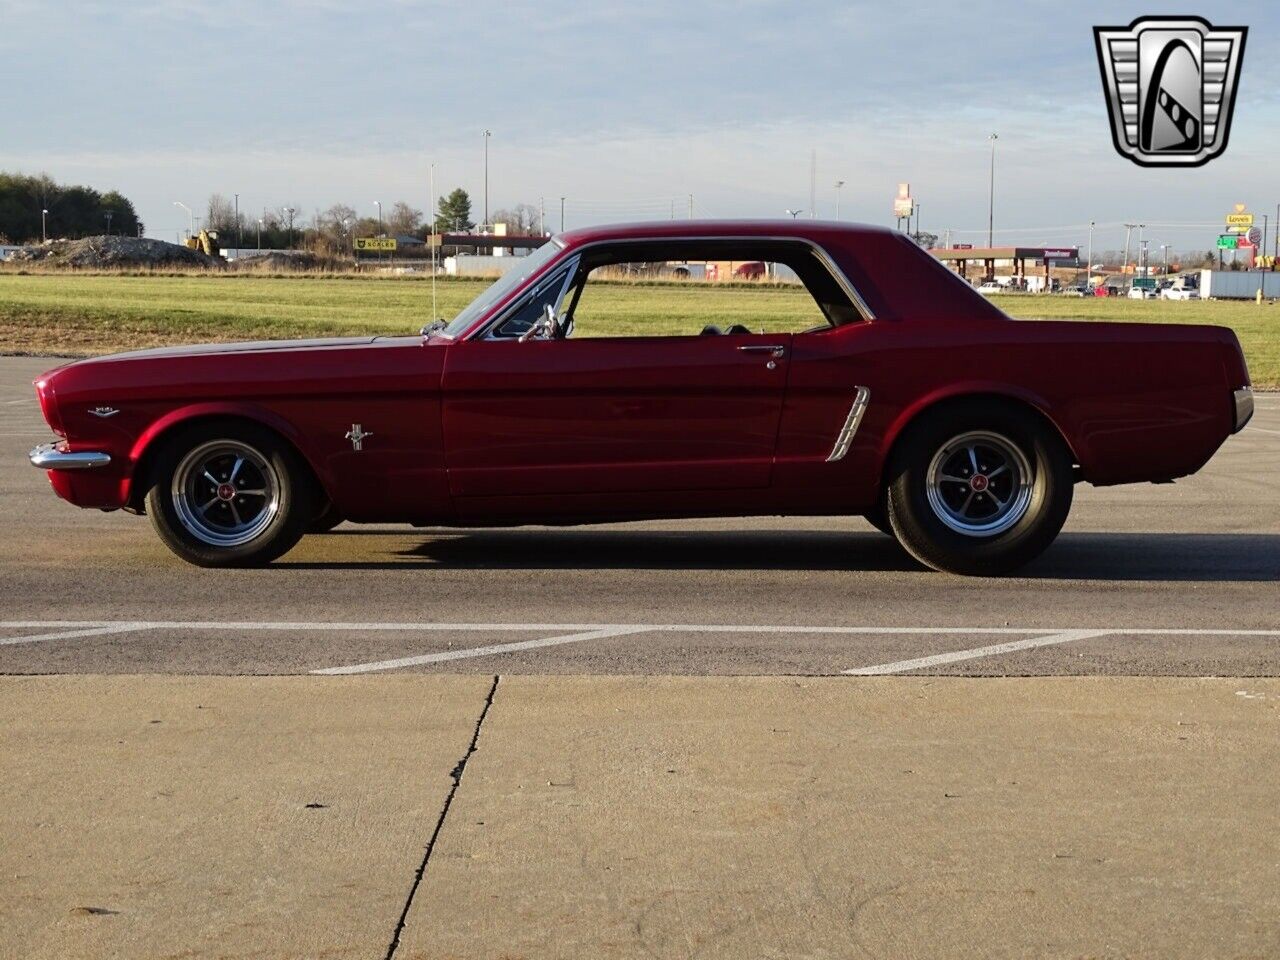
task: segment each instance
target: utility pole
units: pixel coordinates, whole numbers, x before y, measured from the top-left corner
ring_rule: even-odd
[[[688,196],[689,218],[691,221],[694,217],[694,196],[691,192]]]
[[[262,246],[262,230],[264,223],[264,218],[259,218],[257,221],[257,252],[261,254]]]
[[[835,218],[838,222],[840,219],[840,205],[841,189],[846,181],[841,179],[836,181],[834,185],[835,193]]]
[[[42,208],[41,212],[42,222],[42,242],[47,242],[47,216],[49,212],[47,208]]]
[[[484,145],[484,227],[487,228],[489,224],[489,141],[491,136],[491,132],[488,128],[483,131]]]
[[[546,236],[545,223],[545,197],[540,195],[539,202],[539,235]]]
[[[565,196],[560,196],[560,231],[564,233],[565,227]]]
[[[111,223],[113,216],[113,211],[104,211],[107,228],[107,235],[112,236]]]
[[[237,192],[235,195],[235,215],[237,236],[236,249],[237,259],[240,255],[240,250],[242,246],[242,231],[238,205],[238,200],[239,196]]]
[[[1126,232],[1126,236],[1124,254],[1124,258],[1122,264],[1122,274],[1128,273],[1130,243],[1131,230],[1137,225],[1133,223],[1125,223]]]
[[[994,166],[996,143],[998,137],[996,133],[992,132],[988,138],[991,144],[990,163],[989,190],[989,214],[988,237],[988,249],[993,248],[993,220],[994,198]]]
[[[1086,283],[1091,286],[1092,266],[1092,252],[1093,232],[1095,223],[1092,219],[1089,224],[1086,270]]]
[[[292,249],[292,234],[294,219],[295,209],[290,207],[286,207],[285,211],[288,216],[287,249]]]

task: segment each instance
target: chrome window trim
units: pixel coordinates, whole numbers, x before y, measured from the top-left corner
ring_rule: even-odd
[[[825,462],[835,462],[841,460],[847,455],[865,412],[869,402],[870,390],[865,386],[858,386],[851,406],[843,426],[838,434],[831,452]]]
[[[516,312],[521,309],[540,292],[545,281],[540,277],[524,292],[517,296],[490,321],[485,324],[471,339],[503,341],[514,340],[516,337],[498,336],[494,333]],[[575,275],[576,277],[581,257],[577,250],[569,257],[551,262],[542,276],[557,273],[563,266],[567,268],[564,279],[556,296],[555,303],[559,304],[563,299]]]
[[[864,321],[873,321],[877,318],[864,299],[824,246],[809,238],[793,236],[712,234],[693,236],[671,236],[628,238],[623,237],[593,241],[574,247],[570,255],[580,262],[583,251],[602,246],[639,243],[718,242],[767,242],[796,244],[808,247],[841,288]],[[483,323],[465,339],[510,339],[490,337],[490,332],[526,302],[526,295],[522,293],[509,302],[492,320]],[[577,263],[566,279],[566,286],[561,289],[559,298],[563,298],[567,285],[576,273]],[[557,270],[561,261],[557,260],[548,265],[543,275]],[[528,295],[533,296],[542,281],[538,279]],[[552,242],[558,242],[558,238],[552,238]]]
[[[109,465],[112,459],[108,453],[97,451],[85,451],[69,452],[57,450],[55,442],[47,442],[37,446],[29,452],[29,460],[33,467],[44,470],[81,470],[98,468]]]

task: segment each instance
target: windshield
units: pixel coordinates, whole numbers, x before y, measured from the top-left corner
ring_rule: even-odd
[[[562,252],[563,246],[559,240],[554,238],[527,256],[520,259],[518,265],[512,268],[488,287],[455,317],[442,332],[446,335],[455,338],[459,336],[494,305],[502,300]]]

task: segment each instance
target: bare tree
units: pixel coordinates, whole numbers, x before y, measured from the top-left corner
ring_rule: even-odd
[[[423,212],[411,207],[403,201],[398,201],[393,206],[386,219],[386,228],[389,235],[410,235],[415,234],[422,228]]]
[[[491,219],[493,223],[504,223],[509,234],[521,235],[534,234],[540,229],[538,208],[531,204],[521,203],[512,208],[496,211]]]

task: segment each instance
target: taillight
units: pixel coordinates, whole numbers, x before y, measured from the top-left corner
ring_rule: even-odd
[[[66,433],[60,418],[51,381],[44,377],[33,382],[43,417],[53,432],[59,436],[65,437]]]

